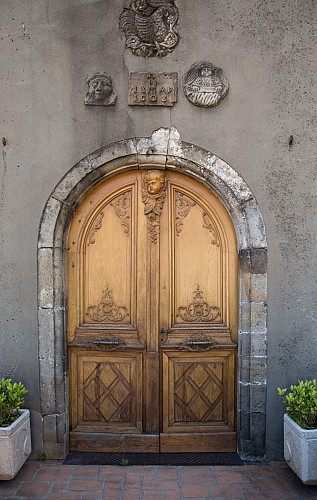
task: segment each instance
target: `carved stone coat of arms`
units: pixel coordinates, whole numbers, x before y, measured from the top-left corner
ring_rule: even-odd
[[[129,8],[125,8],[120,17],[120,28],[125,34],[126,38],[125,42],[127,47],[136,55],[145,57],[164,56],[173,51],[177,44],[179,39],[176,26],[179,16],[179,11],[175,4],[174,0],[133,0],[130,4]]]

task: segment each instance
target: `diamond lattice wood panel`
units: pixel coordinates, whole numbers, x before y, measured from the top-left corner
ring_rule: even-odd
[[[77,417],[77,427],[88,425],[97,428],[101,426],[103,429],[120,427],[129,429],[134,432],[141,430],[141,412],[140,412],[142,396],[141,371],[142,359],[141,353],[119,353],[121,354],[95,352],[93,357],[77,350],[73,355],[73,364],[77,374],[77,406],[73,406],[73,412]]]
[[[234,368],[234,352],[230,350],[212,350],[208,352],[194,353],[165,352],[163,355],[164,371],[163,392],[166,405],[163,410],[164,418],[164,429],[174,431],[193,431],[198,424],[203,425],[207,430],[214,426],[228,430],[234,427],[233,415],[234,411],[234,386],[231,379]]]

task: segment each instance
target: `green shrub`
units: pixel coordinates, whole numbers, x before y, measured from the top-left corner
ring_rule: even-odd
[[[298,425],[304,429],[317,429],[317,383],[315,379],[313,380],[299,381],[298,385],[291,385],[288,393],[286,389],[278,388],[278,394],[283,397],[284,396],[284,401],[286,405],[286,414],[295,421]]]
[[[20,381],[19,383],[13,382],[11,378],[3,377],[0,381],[0,427],[5,427],[11,425],[19,416],[19,411],[22,407],[24,403],[24,395],[28,392],[24,385]]]

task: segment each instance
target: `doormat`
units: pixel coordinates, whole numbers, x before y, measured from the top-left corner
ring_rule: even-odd
[[[140,466],[153,465],[178,466],[242,466],[243,462],[237,453],[138,453],[92,452],[77,452],[68,454],[68,455],[63,463],[67,465],[96,465],[131,466],[136,465]]]

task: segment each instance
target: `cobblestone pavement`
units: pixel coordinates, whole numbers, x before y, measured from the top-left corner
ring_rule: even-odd
[[[317,486],[304,486],[291,470],[285,462],[271,462],[270,464],[234,466],[145,466],[84,466],[64,465],[59,461],[28,461],[12,481],[0,481],[0,498],[10,500],[16,499],[49,500],[163,500],[212,499],[276,499],[283,500],[317,498]]]

